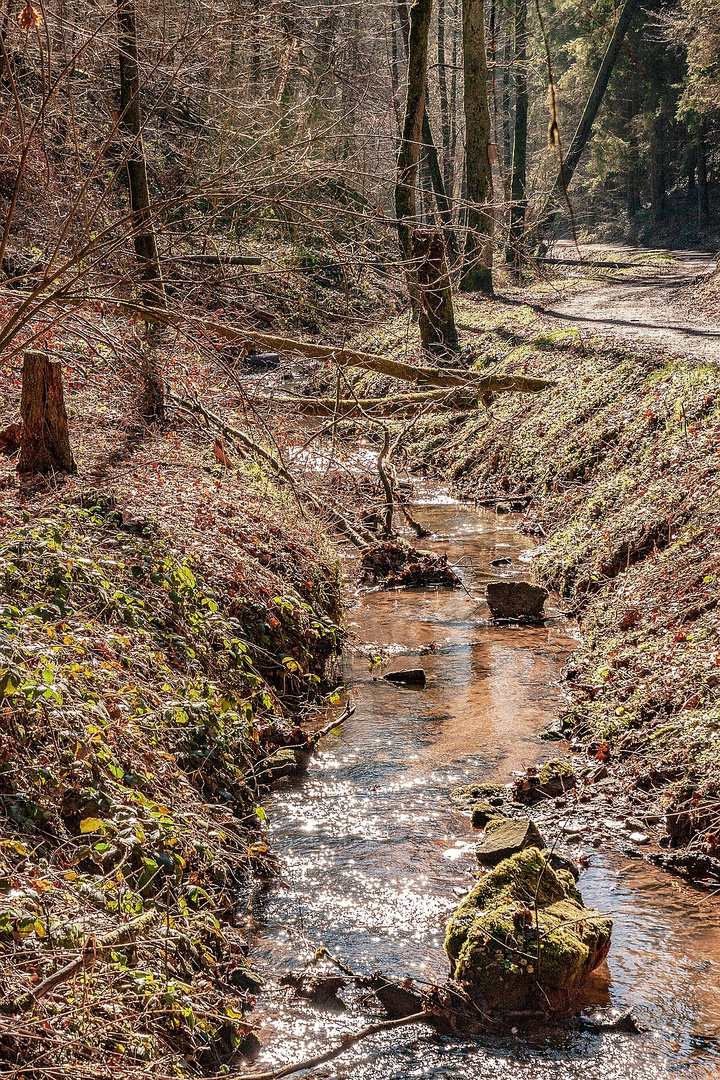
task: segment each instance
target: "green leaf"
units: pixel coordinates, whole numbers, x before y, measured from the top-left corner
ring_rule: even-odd
[[[42,673],[42,677],[45,683],[51,685],[54,681],[54,671],[50,668],[45,668]]]

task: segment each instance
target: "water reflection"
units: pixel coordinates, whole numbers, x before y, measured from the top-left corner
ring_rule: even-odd
[[[269,806],[273,845],[281,858],[283,883],[272,888],[255,913],[261,927],[255,946],[271,974],[297,965],[321,944],[359,971],[377,970],[434,981],[445,977],[444,924],[460,893],[472,885],[474,866],[470,822],[450,807],[448,793],[467,778],[500,779],[548,752],[536,736],[563,703],[558,670],[574,646],[573,628],[556,612],[544,628],[499,629],[489,626],[480,587],[489,577],[526,577],[528,563],[519,557],[531,547],[504,519],[444,500],[415,508],[419,519],[447,537],[437,544],[462,563],[467,592],[442,590],[363,594],[350,618],[358,639],[347,655],[346,676],[358,709],[337,735],[328,737],[305,778],[274,793]],[[609,966],[597,974],[590,994],[595,1005],[633,1006],[650,1030],[642,1036],[555,1028],[472,1041],[442,1039],[425,1029],[402,1030],[361,1046],[314,1075],[376,1079],[382,1077],[555,1078],[644,1080],[660,1076],[720,1077],[720,993],[720,935],[700,896],[643,864],[598,852],[580,882],[587,902],[614,913],[616,921]],[[260,1005],[267,1021],[263,1062],[285,1062],[317,1051],[342,1030],[363,1026],[365,1014],[355,1010],[337,1017],[271,991]],[[373,677],[368,658],[383,648],[395,667],[422,665],[429,676],[426,690],[403,689]],[[491,559],[512,555],[511,565],[489,569]]]

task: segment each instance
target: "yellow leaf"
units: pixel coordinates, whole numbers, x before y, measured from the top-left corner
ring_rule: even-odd
[[[102,825],[102,821],[98,818],[89,817],[82,820],[80,824],[80,830],[82,834],[98,831]]]

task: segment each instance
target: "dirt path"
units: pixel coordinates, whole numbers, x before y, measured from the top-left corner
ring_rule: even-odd
[[[639,342],[647,346],[658,346],[671,353],[686,355],[705,361],[720,361],[720,322],[689,310],[687,300],[679,291],[713,267],[714,257],[708,253],[687,251],[668,251],[674,262],[663,267],[640,269],[637,275],[627,279],[615,278],[579,293],[543,305],[544,312],[572,325],[611,337]],[[593,258],[624,258],[642,253],[641,249],[587,245],[582,248],[583,255],[590,253]],[[552,254],[564,258],[575,258],[575,247],[562,248],[557,244]]]

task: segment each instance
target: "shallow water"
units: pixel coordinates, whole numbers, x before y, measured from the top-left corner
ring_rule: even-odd
[[[275,790],[267,805],[272,844],[280,859],[281,879],[256,903],[254,952],[270,977],[297,967],[322,944],[355,970],[437,982],[448,973],[442,946],[445,923],[459,896],[473,885],[474,839],[468,817],[451,808],[449,792],[470,779],[507,781],[510,772],[549,755],[537,734],[564,704],[559,670],[576,643],[576,629],[548,601],[545,627],[492,627],[482,593],[483,582],[500,577],[527,578],[530,542],[517,534],[510,519],[462,505],[430,491],[415,504],[415,515],[434,532],[431,542],[461,568],[466,589],[361,593],[347,620],[356,642],[346,651],[345,675],[357,712],[323,743],[304,778]],[[467,1040],[440,1038],[424,1027],[402,1029],[364,1043],[312,1075],[374,1080],[381,1078],[568,1078],[642,1080],[659,1076],[720,1077],[720,929],[706,898],[642,862],[588,849],[591,864],[579,881],[586,902],[614,914],[615,928],[609,962],[593,977],[588,1012],[631,1007],[648,1030],[644,1035],[586,1032],[556,1027],[511,1035]],[[263,1063],[283,1063],[323,1051],[340,1031],[366,1024],[368,1011],[325,1012],[274,990],[262,996],[258,1012],[265,1017]],[[386,669],[422,665],[429,676],[426,689],[403,689],[373,677],[371,656],[390,657]],[[492,569],[490,560],[511,556],[512,564]]]

